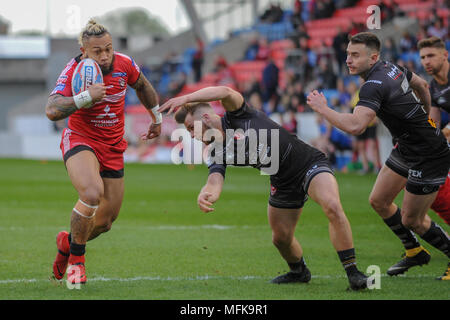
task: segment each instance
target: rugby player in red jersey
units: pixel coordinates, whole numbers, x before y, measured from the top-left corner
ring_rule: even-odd
[[[80,34],[79,40],[81,54],[71,60],[58,78],[56,87],[51,93],[46,106],[46,114],[50,120],[55,121],[69,117],[68,128],[64,129],[60,146],[67,171],[71,181],[78,193],[79,198],[72,211],[70,225],[70,234],[65,231],[59,232],[56,239],[58,252],[53,265],[53,274],[56,279],[62,279],[67,269],[67,279],[71,284],[86,283],[85,262],[85,250],[86,242],[109,230],[119,213],[124,193],[124,164],[123,153],[127,147],[127,143],[124,139],[124,108],[127,85],[135,89],[138,97],[150,114],[152,121],[145,139],[151,139],[160,135],[162,118],[158,111],[159,103],[157,94],[131,57],[114,51],[111,36],[106,28],[91,18]],[[91,58],[97,62],[103,74],[103,84],[94,84],[85,91],[73,97],[72,90],[72,75],[78,63],[84,58]]]

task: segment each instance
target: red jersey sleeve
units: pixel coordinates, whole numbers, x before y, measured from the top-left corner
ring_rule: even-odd
[[[141,72],[139,66],[135,63],[134,59],[130,58],[130,63],[128,75],[128,84],[131,85],[135,84],[137,81],[139,77]]]
[[[55,88],[53,90],[50,95],[59,94],[67,97],[73,95],[72,92],[72,88],[71,86],[72,82],[72,78],[74,70],[77,64],[75,60],[76,59],[72,59],[66,66],[62,72],[61,73],[56,82]]]

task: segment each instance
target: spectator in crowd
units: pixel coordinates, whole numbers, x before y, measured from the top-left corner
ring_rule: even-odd
[[[441,19],[437,18],[434,22],[427,30],[428,36],[430,37],[435,36],[442,39],[445,39],[447,35],[447,28],[444,26],[443,25]]]
[[[289,36],[289,38],[293,43],[295,48],[300,48],[300,42],[302,38],[308,39],[310,38],[307,32],[306,25],[302,23],[303,24],[299,24]]]
[[[355,4],[360,0],[336,0],[335,3],[335,5],[337,9],[341,9],[355,6]]]
[[[261,99],[262,101],[262,91],[260,82],[255,78],[257,77],[253,77],[247,84],[243,92],[245,100],[247,100],[249,101],[251,96],[256,93]]]
[[[275,4],[271,3],[269,8],[265,10],[265,11],[260,18],[260,21],[264,23],[271,23],[269,24],[281,22],[284,14],[280,4]]]
[[[244,60],[255,60],[259,49],[259,38],[258,36],[254,36],[250,41],[248,46],[245,51],[244,56]]]
[[[366,30],[365,24],[352,22],[351,26],[348,32],[350,37],[356,34]]]
[[[416,40],[408,31],[405,31],[402,36],[399,44],[401,53],[407,52],[411,50],[414,50],[415,46]]]
[[[333,40],[332,46],[333,48],[337,63],[338,63],[338,68],[340,73],[345,70],[346,70],[346,62],[347,52],[346,54],[347,47],[349,40],[349,36],[348,32],[343,30],[341,27],[337,27],[337,33]]]
[[[384,43],[382,47],[381,55],[381,59],[387,61],[397,61],[397,60],[399,56],[396,46],[393,39],[391,38],[387,38]]]
[[[262,111],[263,109],[263,103],[262,98],[260,93],[256,91],[253,91],[249,96],[248,100],[246,100],[250,102],[249,103],[254,109]]]
[[[395,9],[397,6],[393,0],[384,0],[386,1],[381,1],[378,5],[380,9],[381,15],[381,21],[386,22],[384,23],[388,22],[393,19],[396,14],[396,9]]]
[[[294,134],[297,134],[297,128],[298,124],[296,119],[297,109],[298,108],[293,107],[292,109],[290,106],[284,116],[281,117],[281,124],[283,128],[290,132]],[[296,96],[292,97],[295,98]]]
[[[339,106],[348,106],[351,99],[351,97],[350,93],[346,90],[343,79],[342,78],[338,78],[336,84],[336,88],[338,92],[337,99]]]
[[[266,61],[269,57],[270,53],[270,49],[269,44],[267,38],[263,37],[262,36],[259,40],[258,45],[258,50],[256,54],[255,60],[259,60]]]
[[[279,70],[272,58],[267,59],[267,64],[263,70],[262,77],[262,86],[263,100],[265,104],[271,100],[272,104],[276,106],[276,104],[278,101],[278,92],[277,94],[279,75]]]
[[[293,29],[297,30],[296,29],[301,25],[304,24],[302,13],[303,8],[302,3],[300,0],[296,0],[294,3],[293,10],[293,12],[290,18],[290,21],[292,25]]]
[[[200,37],[197,36],[196,39],[197,43],[197,47],[192,60],[192,66],[194,73],[194,81],[199,83],[202,77],[202,68],[204,61],[204,44]]]
[[[321,0],[319,1],[315,1],[315,3],[314,16],[313,14],[314,19],[319,19],[328,18],[332,16],[335,10],[334,0]]]
[[[234,85],[234,80],[232,76],[232,74],[228,67],[228,63],[224,56],[221,54],[216,55],[214,71],[217,75],[216,85]]]
[[[335,73],[333,71],[331,67],[331,63],[329,60],[325,59],[320,59],[319,63],[318,68],[315,69],[316,71],[315,75],[317,79],[319,89],[332,89],[336,88],[336,83],[337,77]]]

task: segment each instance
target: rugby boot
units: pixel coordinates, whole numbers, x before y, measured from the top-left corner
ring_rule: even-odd
[[[350,289],[355,291],[360,290],[367,288],[367,284],[368,278],[366,275],[359,271],[355,271],[348,275],[349,285],[350,283]]]
[[[311,278],[311,274],[309,270],[305,265],[302,271],[303,272],[293,272],[291,271],[285,274],[279,276],[271,280],[271,283],[278,284],[296,283],[298,282],[305,283],[309,282]]]
[[[69,261],[69,265],[67,273],[67,281],[72,284],[85,284],[87,280],[85,269],[85,256],[80,256],[70,255]]]
[[[402,255],[403,259],[396,264],[392,266],[386,271],[389,276],[394,276],[405,273],[409,268],[416,266],[421,266],[428,263],[430,261],[431,257],[428,251],[421,246],[418,248],[412,249],[414,252],[418,252],[413,255],[408,254],[408,249],[406,254]]]
[[[450,280],[450,262],[449,262],[446,270],[443,275],[435,279],[440,280],[448,280],[446,281]]]
[[[56,257],[53,263],[53,275],[55,279],[60,280],[63,278],[66,271],[70,254],[70,245],[68,239],[69,233],[65,231],[62,231],[57,234],[56,241],[57,250],[58,250]]]

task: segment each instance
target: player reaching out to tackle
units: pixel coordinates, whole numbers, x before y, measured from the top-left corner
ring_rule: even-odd
[[[227,87],[206,87],[191,94],[171,99],[161,106],[161,112],[165,111],[169,114],[179,108],[175,115],[176,121],[184,125],[193,137],[207,144],[210,149],[210,156],[208,161],[209,175],[205,186],[201,190],[196,203],[203,212],[212,212],[214,203],[218,200],[222,190],[227,165],[250,166],[270,174],[271,188],[268,207],[268,217],[272,232],[272,241],[289,266],[291,272],[272,279],[273,283],[309,282],[312,276],[305,263],[302,247],[293,235],[305,201],[310,197],[321,206],[329,221],[329,233],[331,241],[346,271],[351,288],[356,291],[367,287],[367,277],[357,269],[351,228],[340,202],[338,187],[329,162],[323,153],[303,142],[271,120],[263,113],[252,108],[245,102],[241,94]],[[217,115],[208,102],[220,100],[226,112],[223,118]]]
[[[145,138],[151,139],[160,135],[162,118],[158,110],[158,97],[154,89],[130,57],[114,51],[111,36],[107,29],[91,19],[81,33],[79,39],[81,54],[71,60],[60,75],[56,87],[50,95],[46,108],[47,117],[53,121],[69,117],[68,127],[62,132],[61,148],[66,168],[71,181],[78,193],[79,198],[72,211],[70,225],[70,234],[64,231],[58,233],[56,240],[58,252],[53,265],[53,274],[56,279],[62,279],[67,269],[67,280],[74,284],[86,282],[85,261],[84,257],[86,242],[109,230],[113,222],[117,218],[122,203],[124,190],[124,166],[123,153],[128,145],[124,138],[124,107],[127,84],[134,88],[140,101],[147,109],[153,120]],[[77,65],[86,57],[95,60],[100,67],[103,75],[104,84],[94,84],[76,96],[72,96],[72,76]]]
[[[361,87],[359,95],[360,99],[352,114],[339,113],[328,107],[326,99],[322,93],[313,90],[306,99],[312,109],[324,116],[331,124],[344,131],[354,135],[361,134],[377,115],[389,130],[397,143],[378,175],[369,199],[371,205],[388,226],[403,243],[406,253],[403,259],[388,269],[388,275],[398,275],[417,265],[427,264],[431,256],[420,244],[413,232],[450,258],[450,239],[443,229],[430,219],[427,212],[436,197],[440,185],[444,184],[450,167],[450,150],[445,138],[428,115],[431,102],[430,95],[426,81],[404,68],[399,67],[389,62],[379,60],[381,45],[380,40],[373,34],[364,32],[355,35],[351,38],[347,48],[347,64],[350,74],[361,76],[365,81]],[[394,203],[394,199],[405,187],[405,191],[401,209]],[[437,279],[448,280],[448,266],[445,274]]]

